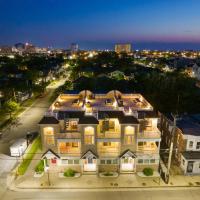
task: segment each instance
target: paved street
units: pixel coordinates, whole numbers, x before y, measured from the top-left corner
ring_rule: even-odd
[[[13,127],[4,131],[3,132],[3,137],[0,141],[0,152],[5,154],[9,155],[9,146],[13,143],[16,138],[19,138],[25,136],[27,132],[31,131],[35,131],[38,130],[38,123],[49,106],[50,104],[49,98],[50,98],[54,90],[58,87],[63,84],[65,80],[60,80],[62,81],[59,81],[55,84],[47,88],[47,94],[45,97],[37,99],[35,103],[33,105],[20,115],[19,120],[19,124],[17,127]]]
[[[12,169],[16,162],[15,158],[9,157],[10,154],[9,149],[10,145],[14,142],[16,138],[19,138],[25,136],[28,131],[37,131],[38,129],[38,123],[49,106],[51,102],[49,100],[55,89],[61,85],[64,84],[65,80],[60,80],[62,81],[59,81],[55,84],[47,88],[47,94],[45,97],[37,99],[32,106],[23,112],[19,117],[19,124],[17,127],[13,127],[10,129],[6,129],[3,133],[3,137],[0,141],[0,194],[0,199],[2,199],[1,196],[5,193],[6,187],[6,179],[7,175],[11,169]],[[6,199],[10,200],[8,199],[10,198],[5,198]],[[7,154],[5,155],[2,154]]]
[[[189,188],[191,189],[172,189],[160,190],[148,189],[149,190],[142,189],[138,190],[116,191],[65,191],[67,190],[47,191],[44,190],[40,191],[24,192],[19,192],[7,191],[1,199],[2,200],[47,200],[45,199],[52,200],[106,200],[199,200],[200,194],[200,189],[193,189]]]

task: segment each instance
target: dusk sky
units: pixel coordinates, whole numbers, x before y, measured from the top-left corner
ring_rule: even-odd
[[[181,49],[185,48],[192,49],[200,49],[200,0],[0,0],[0,45],[11,45],[20,42],[30,42],[39,46],[49,46],[67,48],[71,42],[77,42],[81,48],[90,49],[98,49],[113,48],[113,43],[125,42],[129,42],[133,44],[135,48]]]

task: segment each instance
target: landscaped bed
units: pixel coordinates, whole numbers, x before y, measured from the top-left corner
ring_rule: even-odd
[[[31,145],[31,146],[25,154],[23,158],[23,160],[19,166],[18,169],[18,174],[20,175],[24,175],[33,158],[38,149],[41,147],[41,142],[40,137],[37,137],[33,142]]]
[[[118,173],[116,172],[101,172],[99,175],[99,177],[105,178],[106,177],[110,177],[114,178],[118,177]]]
[[[35,170],[34,177],[37,177],[38,178],[43,176],[44,174],[44,160],[40,160],[36,167],[35,166]]]
[[[70,168],[66,170],[64,171],[66,172],[63,172],[59,173],[59,177],[63,178],[67,177],[65,178],[76,178],[80,177],[81,174]]]

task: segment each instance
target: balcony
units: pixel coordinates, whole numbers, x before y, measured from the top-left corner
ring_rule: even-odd
[[[145,153],[149,154],[148,153],[152,154],[155,153],[159,153],[159,147],[160,143],[158,142],[138,142],[137,148],[137,152]]]
[[[80,142],[59,142],[58,145],[58,151],[61,156],[80,156],[81,154],[81,147]]]
[[[102,157],[115,157],[119,156],[120,153],[119,142],[98,142],[97,145],[97,151],[99,156]]]
[[[114,132],[106,131],[103,133],[98,132],[97,137],[97,138],[101,139],[108,138],[112,139],[113,138],[120,138],[121,134],[120,136],[120,132]]]
[[[81,139],[81,134],[78,132],[69,132],[67,133],[59,133],[56,135],[57,139]]]
[[[141,132],[139,134],[138,132],[137,138],[140,139],[160,139],[161,138],[161,134],[159,130],[157,129],[153,129],[152,131],[148,130],[149,131],[145,130]]]

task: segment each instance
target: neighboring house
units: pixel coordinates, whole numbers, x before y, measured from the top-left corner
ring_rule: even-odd
[[[157,127],[158,115],[153,111],[153,107],[146,101],[142,95],[138,94],[123,94],[118,91],[112,91],[106,94],[95,94],[89,91],[83,91],[78,94],[61,94],[51,106],[48,112],[39,123],[43,149],[48,155],[48,166],[53,166],[71,168],[82,173],[95,173],[111,171],[121,173],[129,173],[140,172],[145,168],[149,167],[156,171],[158,170],[159,162],[160,136],[160,132]],[[43,158],[46,157],[44,153]]]
[[[176,130],[174,136],[173,138],[173,120],[173,119],[170,115],[166,116],[163,115],[161,118],[161,125],[162,143],[161,147],[169,148],[172,140],[174,137],[174,158],[176,162],[180,167],[184,173],[185,174],[200,174],[200,115],[193,115],[181,116],[183,117],[177,119],[176,126]]]
[[[199,66],[196,64],[194,64],[193,67],[193,76],[199,80],[200,82],[200,66]]]

